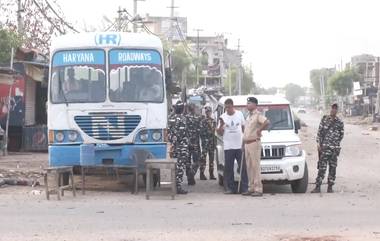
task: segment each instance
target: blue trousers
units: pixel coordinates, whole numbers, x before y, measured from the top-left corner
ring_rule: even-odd
[[[224,173],[224,185],[226,190],[230,190],[234,192],[246,192],[248,189],[248,179],[246,170],[246,166],[245,161],[243,167],[242,166],[241,164],[243,159],[242,154],[242,150],[240,149],[232,149],[230,150],[225,150],[224,153],[225,160]],[[238,172],[240,172],[240,168],[244,168],[242,170],[241,182],[240,186],[240,190],[237,190],[237,186],[234,180],[234,166],[235,160],[237,161],[238,165]]]

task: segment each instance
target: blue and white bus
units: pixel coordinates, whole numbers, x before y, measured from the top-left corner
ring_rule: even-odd
[[[165,137],[167,122],[167,105],[164,61],[162,41],[157,37],[149,34],[115,33],[106,33],[84,33],[61,36],[53,39],[51,46],[48,106],[49,156],[49,166],[109,165],[128,165],[134,163],[134,153],[142,151],[152,158],[166,158],[167,148]],[[91,150],[92,158],[84,160],[84,150]]]

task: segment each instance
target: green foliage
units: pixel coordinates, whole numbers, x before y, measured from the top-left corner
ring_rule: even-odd
[[[22,39],[15,33],[5,29],[1,28],[0,29],[0,63],[5,63],[10,61],[11,57],[11,49],[20,47],[22,43]]]
[[[182,73],[187,70],[188,70],[191,63],[191,59],[190,58],[185,51],[182,46],[176,46],[173,51],[172,54],[172,64],[173,74],[174,80],[179,81],[183,80],[182,79]]]
[[[324,80],[326,81],[335,73],[335,69],[333,68],[323,68],[321,69],[314,69],[310,71],[310,79],[314,92],[317,96],[320,96],[320,82],[321,76],[324,76]],[[325,86],[327,87],[327,83]]]
[[[291,103],[295,103],[299,97],[305,95],[305,93],[304,89],[300,86],[296,84],[290,83],[285,86],[285,93],[286,99],[290,101]]]
[[[256,84],[253,80],[253,73],[251,69],[247,67],[243,67],[242,76],[241,91],[242,95],[252,94],[256,88]],[[232,95],[237,95],[238,93],[237,73],[237,69],[236,67],[232,67],[227,73],[227,77],[224,82],[225,91],[228,95],[229,93],[230,85],[231,84]],[[229,78],[231,79],[231,83],[230,83]]]
[[[256,86],[255,82],[253,80],[253,72],[251,68],[243,67],[242,84],[242,93],[243,95],[252,94],[253,92],[253,90]]]
[[[329,89],[333,91],[338,95],[341,96],[345,96],[349,94],[352,90],[353,86],[353,82],[359,80],[359,75],[355,70],[351,69],[352,70],[346,70],[342,72],[338,72],[331,76],[328,81],[329,83]]]

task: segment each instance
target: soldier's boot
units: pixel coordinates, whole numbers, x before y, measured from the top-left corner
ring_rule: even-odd
[[[183,189],[182,188],[181,186],[177,186],[177,194],[186,194],[189,192]]]
[[[333,193],[334,192],[332,187],[334,186],[332,184],[328,184],[327,193]]]
[[[201,171],[200,174],[200,180],[207,180],[206,175],[205,177],[204,171]]]
[[[210,175],[210,180],[216,180],[216,176],[215,178],[213,170],[211,172],[211,169],[209,173]]]
[[[188,175],[187,177],[188,181],[188,185],[195,185],[196,184],[195,179],[193,175]]]
[[[186,174],[189,187],[191,185],[195,185],[195,181],[194,176],[191,171],[191,168],[186,168]]]
[[[320,184],[317,184],[315,188],[310,192],[312,193],[321,193],[321,188]]]

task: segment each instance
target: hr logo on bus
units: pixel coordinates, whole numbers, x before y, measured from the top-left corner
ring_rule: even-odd
[[[117,46],[120,44],[121,38],[120,34],[97,34],[95,37],[95,41],[96,45],[113,45]]]

